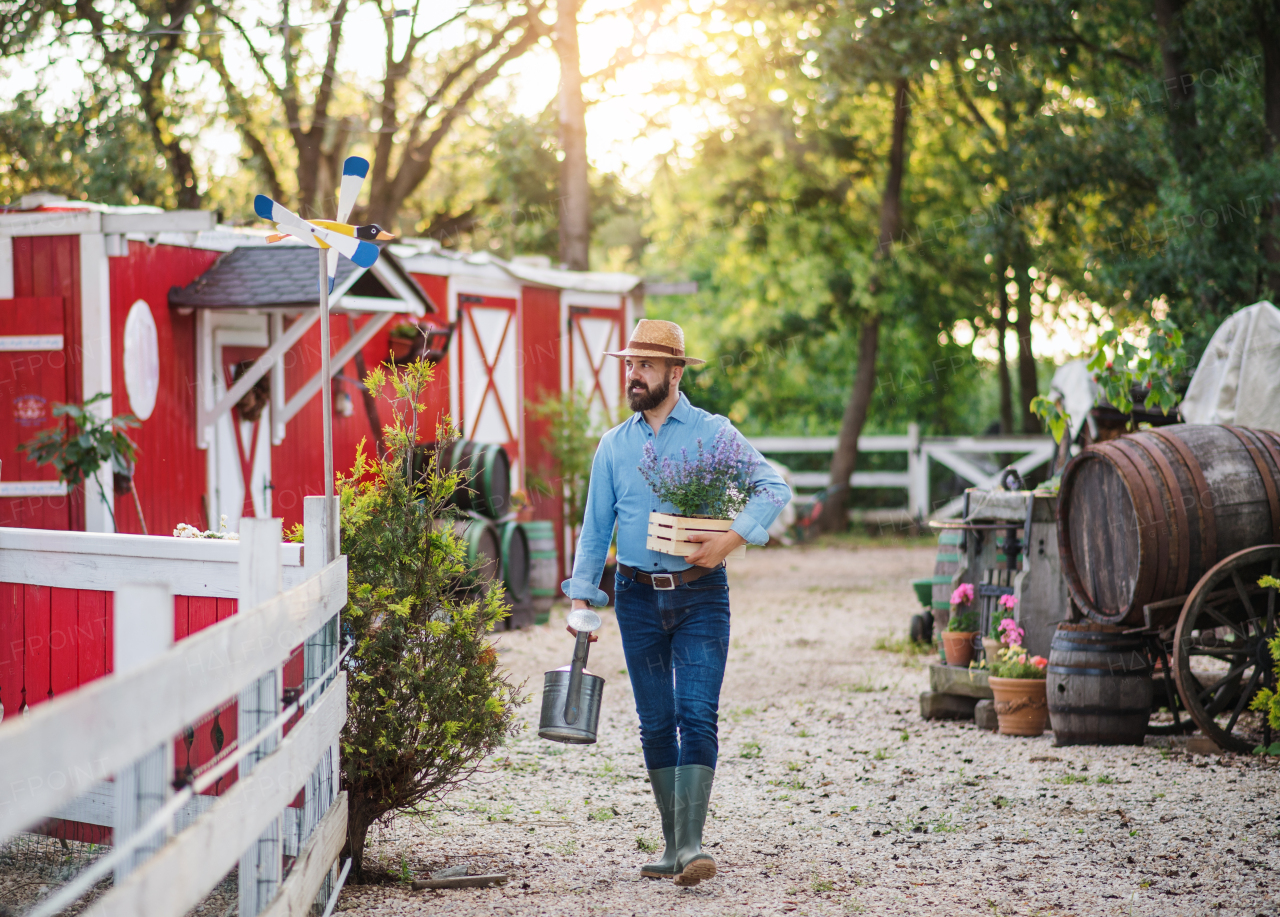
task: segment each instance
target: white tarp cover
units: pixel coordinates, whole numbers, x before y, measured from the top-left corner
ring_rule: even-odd
[[[1226,319],[1213,335],[1199,363],[1180,408],[1183,419],[1188,423],[1231,424],[1280,432],[1280,310],[1265,300],[1243,309]]]
[[[1070,423],[1067,438],[1070,443],[1075,441],[1086,421],[1091,421],[1090,412],[1096,402],[1098,387],[1088,366],[1088,360],[1079,359],[1068,362],[1057,368],[1050,384],[1049,398],[1061,402],[1062,409],[1069,415]],[[1090,435],[1096,432],[1091,422]]]

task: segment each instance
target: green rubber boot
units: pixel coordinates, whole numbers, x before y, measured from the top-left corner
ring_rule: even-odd
[[[716,861],[702,850],[702,835],[715,773],[713,768],[700,765],[686,765],[675,768],[676,828],[677,854],[675,884],[681,886],[693,886],[716,875]]]
[[[641,877],[669,878],[676,875],[676,855],[677,849],[675,825],[675,808],[676,776],[677,768],[673,767],[647,771],[660,815],[665,848],[663,855],[657,862],[648,864],[641,868]]]

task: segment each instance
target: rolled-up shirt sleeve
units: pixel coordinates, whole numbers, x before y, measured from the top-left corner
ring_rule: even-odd
[[[790,489],[777,472],[756,449],[748,444],[757,461],[751,481],[753,496],[734,520],[731,529],[751,544],[763,546],[767,544],[769,539],[768,529],[792,497]]]
[[[601,442],[594,456],[583,522],[578,541],[571,578],[563,581],[561,589],[571,599],[584,600],[595,606],[606,606],[609,596],[598,587],[603,573],[616,521],[616,504],[613,480],[612,437],[606,436]]]

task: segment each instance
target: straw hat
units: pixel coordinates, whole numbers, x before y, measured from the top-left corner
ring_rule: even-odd
[[[683,332],[680,326],[674,322],[642,319],[638,323],[625,350],[605,354],[617,357],[645,357],[683,360],[688,365],[703,365],[705,360],[690,357],[685,354]]]

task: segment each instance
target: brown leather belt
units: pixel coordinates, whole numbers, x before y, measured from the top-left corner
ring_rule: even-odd
[[[681,585],[686,585],[720,569],[724,564],[711,568],[695,566],[683,571],[672,573],[649,574],[620,563],[617,566],[618,572],[627,578],[646,585],[650,585],[657,590],[662,591],[672,590]]]

